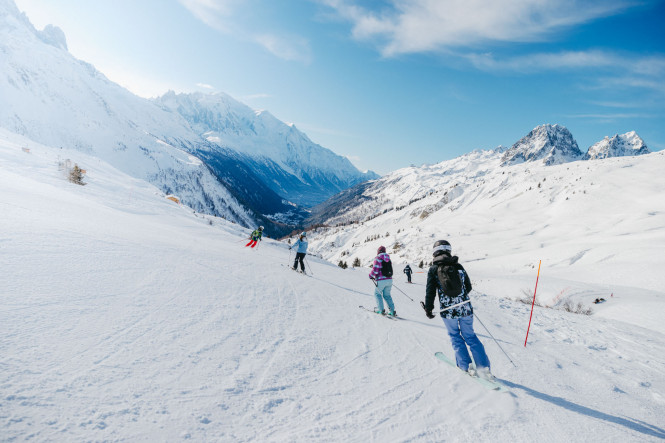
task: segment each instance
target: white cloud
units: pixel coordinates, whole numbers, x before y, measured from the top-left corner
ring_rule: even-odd
[[[578,0],[514,0],[510,1],[482,0],[393,0],[380,11],[371,11],[357,6],[350,0],[318,0],[322,3],[332,8],[343,18],[352,23],[354,37],[361,40],[376,40],[384,56],[392,56],[405,53],[427,52],[462,47],[470,47],[488,42],[529,42],[542,40],[559,30],[618,13],[635,4],[629,0],[588,1]]]
[[[586,51],[563,51],[555,53],[538,53],[521,56],[506,57],[499,59],[490,53],[480,54],[468,54],[462,56],[473,64],[477,68],[490,71],[503,71],[530,72],[550,70],[560,70],[593,68],[611,68],[615,70],[649,76],[662,76],[665,72],[665,56],[646,56],[625,55],[613,52],[598,50],[588,50]]]
[[[271,53],[279,58],[289,61],[298,61],[306,64],[311,61],[311,52],[308,40],[295,36],[286,37],[273,34],[261,34],[254,37],[255,41]]]
[[[241,40],[253,42],[261,46],[277,57],[289,61],[296,61],[306,63],[311,62],[311,49],[307,40],[299,36],[273,32],[255,31],[251,22],[253,8],[261,7],[261,1],[255,2],[250,2],[246,0],[177,0],[198,19],[207,25],[219,31],[230,34]],[[241,15],[245,19],[240,19]]]
[[[490,72],[508,72],[529,73],[551,71],[590,72],[594,74],[593,78],[594,88],[612,88],[616,89],[633,88],[640,88],[665,93],[665,56],[643,56],[596,50],[586,51],[564,51],[556,53],[538,53],[521,56],[498,58],[491,54],[467,54],[459,56],[469,61],[476,68]]]
[[[211,85],[203,83],[198,83],[195,85],[201,88],[210,90],[214,90],[217,88],[215,88]]]
[[[255,93],[257,94],[252,94],[241,96],[242,101],[243,100],[254,100],[270,98],[273,97],[269,94],[265,93]]]
[[[231,22],[229,19],[239,4],[241,0],[177,0],[197,18],[209,26],[216,29],[227,32],[231,32]]]

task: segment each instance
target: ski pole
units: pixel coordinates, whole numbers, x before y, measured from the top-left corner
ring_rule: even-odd
[[[470,300],[466,300],[466,301],[461,302],[448,307],[444,309],[442,309],[438,311],[433,311],[433,313],[440,313],[468,303],[470,302]],[[425,309],[426,310],[424,302],[421,301],[420,303],[424,310]]]
[[[513,365],[515,367],[517,367],[510,357],[500,345],[480,319],[477,315],[478,314],[474,313],[475,318],[478,319],[478,320],[491,337]]]
[[[289,261],[288,263],[290,267],[290,260],[291,254],[292,250],[291,252],[291,247],[289,247]]]
[[[305,255],[305,261],[307,264],[307,266],[310,272],[310,275],[314,276],[313,275],[313,274],[311,266],[309,263],[309,262],[306,257]]]
[[[413,302],[415,300],[409,296],[403,291],[393,283],[393,286],[397,289],[408,298]]]

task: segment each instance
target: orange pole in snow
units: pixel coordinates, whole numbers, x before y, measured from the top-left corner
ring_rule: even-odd
[[[533,297],[531,313],[528,327],[524,345],[526,347],[528,336],[529,331],[533,313],[533,310],[535,303],[536,294],[539,277],[539,273],[541,265],[541,261],[539,261],[539,265],[536,283],[534,293],[534,297]]]

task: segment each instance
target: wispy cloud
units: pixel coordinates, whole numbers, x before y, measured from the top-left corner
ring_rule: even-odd
[[[311,52],[309,44],[306,39],[295,36],[282,36],[274,34],[261,34],[254,37],[255,41],[271,53],[279,58],[289,61],[298,61],[306,64],[311,62]]]
[[[590,113],[588,114],[578,114],[566,115],[565,117],[569,118],[584,119],[592,119],[613,120],[641,118],[653,118],[654,116],[646,114],[632,113]]]
[[[197,86],[204,89],[212,90],[216,89],[211,85],[203,83],[197,83],[196,86]]]
[[[230,19],[233,13],[241,2],[240,0],[177,0],[197,18],[209,26],[216,29],[226,32],[231,31],[232,27]]]
[[[400,54],[444,50],[452,48],[471,47],[489,42],[529,42],[545,40],[559,30],[616,14],[636,5],[637,1],[623,0],[589,1],[575,0],[544,1],[540,0],[513,0],[509,2],[492,0],[393,0],[381,9],[370,10],[359,6],[353,0],[318,0],[336,11],[338,15],[352,24],[352,34],[356,39],[374,41],[379,46],[383,55],[388,57]]]
[[[177,0],[198,19],[207,25],[221,32],[232,35],[241,40],[253,42],[261,46],[277,57],[289,61],[296,61],[306,63],[311,62],[311,50],[307,40],[297,35],[273,32],[256,31],[251,21],[252,13],[251,8],[260,7],[260,2],[249,2],[245,0]],[[245,17],[241,21],[240,16]]]
[[[263,93],[255,93],[257,94],[252,94],[241,96],[241,100],[256,100],[269,98],[273,97],[269,94]]]
[[[585,69],[605,69],[609,68],[646,76],[663,76],[665,72],[665,56],[645,56],[627,55],[601,50],[587,50],[585,51],[563,51],[555,53],[540,53],[518,56],[499,58],[490,53],[461,55],[476,67],[484,70],[499,71],[532,72],[556,70]]]
[[[644,56],[596,50],[586,51],[565,51],[554,53],[539,53],[501,58],[489,53],[483,54],[465,54],[460,56],[468,61],[476,68],[490,72],[502,72],[531,73],[549,71],[566,71],[578,73],[594,73],[591,89],[603,89],[612,88],[617,89],[638,88],[665,93],[665,56]]]

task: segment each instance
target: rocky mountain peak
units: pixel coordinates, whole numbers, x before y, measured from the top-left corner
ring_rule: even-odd
[[[634,130],[623,134],[616,134],[612,137],[607,137],[591,146],[584,157],[585,160],[600,159],[614,157],[633,156],[647,154],[651,152],[638,134]]]
[[[528,134],[517,142],[508,150],[503,154],[501,165],[506,166],[526,162],[534,162],[539,161],[546,165],[558,164],[581,159],[583,155],[569,130],[565,127],[557,124],[544,124],[535,128]]]

